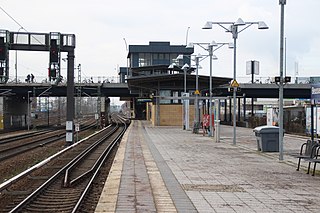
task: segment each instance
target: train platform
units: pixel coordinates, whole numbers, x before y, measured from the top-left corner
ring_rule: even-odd
[[[297,159],[290,156],[299,152],[301,144],[305,142],[307,138],[294,136],[286,134],[284,138],[284,160],[280,161],[278,152],[261,152],[257,150],[256,138],[252,129],[237,127],[237,143],[233,146],[232,137],[233,126],[221,126],[221,139],[218,143],[212,138],[184,130],[180,127],[153,127],[148,121],[133,121],[121,142],[110,173],[95,212],[203,212],[260,212],[320,212],[320,174],[313,176],[306,174],[307,163],[303,161],[301,170],[296,172]]]

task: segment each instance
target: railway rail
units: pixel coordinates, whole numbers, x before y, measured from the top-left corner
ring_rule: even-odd
[[[41,147],[46,145],[60,140],[64,138],[65,136],[65,130],[59,129],[57,130],[40,130],[39,132],[27,133],[22,135],[14,136],[0,140],[0,161],[13,157],[19,154],[27,152],[36,148],[37,147]],[[81,130],[84,131],[93,127],[94,127],[94,123],[92,121],[91,123],[87,123],[82,126]]]
[[[94,188],[93,185],[97,179],[102,167],[106,161],[110,161],[110,155],[114,153],[114,149],[124,133],[127,127],[128,122],[121,118],[113,115],[113,122],[118,123],[115,125],[111,125],[85,140],[79,142],[67,148],[63,153],[59,154],[37,169],[35,169],[21,176],[20,180],[16,180],[2,188],[0,187],[0,204],[3,208],[0,212],[32,212],[42,210],[54,212],[78,212],[79,209],[88,198],[89,192]],[[4,198],[7,202],[2,202]]]

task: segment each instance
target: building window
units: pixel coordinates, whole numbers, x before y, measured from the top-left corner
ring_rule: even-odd
[[[171,95],[171,90],[160,90],[160,96],[165,97],[170,97]],[[169,100],[160,100],[160,104],[170,104],[171,102],[170,98]]]
[[[139,60],[138,58],[139,63],[139,67],[150,66],[151,64],[151,54],[149,53],[139,53]]]
[[[178,54],[174,53],[172,53],[171,55],[170,53],[170,58],[169,58],[171,63],[177,63],[178,62],[176,58],[178,57]]]
[[[176,97],[178,99],[173,99],[172,103],[176,103],[175,104],[179,103],[179,98],[178,100],[179,94],[179,92],[177,91],[173,91],[173,97]]]

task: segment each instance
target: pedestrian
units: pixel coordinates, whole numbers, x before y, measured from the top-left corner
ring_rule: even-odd
[[[31,83],[35,82],[34,81],[34,76],[31,72]]]
[[[26,80],[27,83],[30,83],[30,74],[28,74]]]

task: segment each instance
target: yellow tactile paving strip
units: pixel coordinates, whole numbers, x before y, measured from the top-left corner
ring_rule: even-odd
[[[109,212],[117,212],[117,207],[118,198],[120,191],[121,178],[127,145],[130,141],[129,137],[132,131],[140,131],[134,133],[136,134],[138,133],[140,140],[136,141],[137,146],[141,146],[142,151],[145,165],[148,177],[148,181],[151,187],[153,197],[153,201],[157,212],[177,212],[176,208],[168,191],[164,183],[163,179],[151,153],[146,143],[145,138],[143,134],[140,121],[133,121],[125,135],[124,135],[119,147],[109,175],[95,211],[96,213]],[[135,190],[136,196],[142,196],[138,194],[141,191]],[[135,212],[137,210],[133,208],[131,212]]]
[[[157,211],[158,212],[177,212],[177,211],[174,205],[171,197],[165,185],[159,170],[146,143],[143,136],[141,136],[141,145],[145,162],[147,169],[147,171],[152,190],[154,201],[155,199],[155,203]],[[142,134],[141,129],[142,131],[141,123],[139,123],[139,126],[140,134]]]

